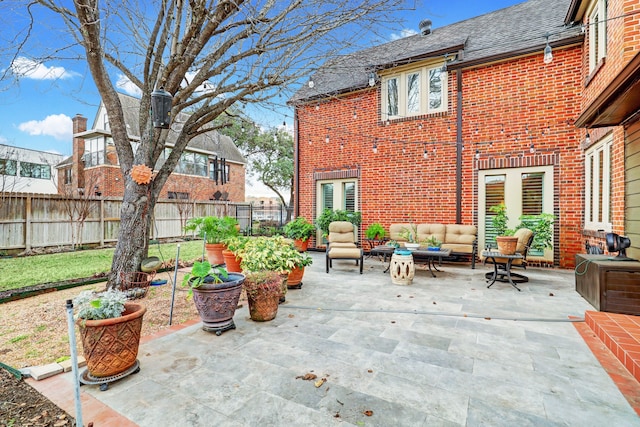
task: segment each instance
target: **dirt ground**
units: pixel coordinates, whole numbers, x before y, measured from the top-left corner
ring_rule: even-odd
[[[70,352],[66,300],[72,299],[84,289],[104,290],[105,282],[70,289],[48,293],[0,305],[0,362],[15,368],[43,365],[69,358]],[[72,426],[76,424],[71,416],[63,411],[22,380],[16,378],[0,367],[0,427],[9,426]],[[147,310],[143,319],[142,337],[170,327],[169,322],[173,289],[173,272],[158,273],[155,278],[167,280],[167,284],[159,286],[151,286],[146,297],[135,301],[145,304]],[[199,317],[192,301],[186,299],[187,290],[180,286],[183,274],[178,273],[173,309],[172,324],[177,325]],[[82,355],[80,339],[76,326],[76,337],[79,355]]]

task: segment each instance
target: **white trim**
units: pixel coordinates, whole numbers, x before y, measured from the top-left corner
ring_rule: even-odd
[[[613,135],[609,134],[591,147],[585,153],[585,210],[584,214],[585,222],[584,227],[588,230],[611,232],[612,228],[611,218],[609,218],[611,196],[610,192],[611,184],[611,153],[613,141]],[[597,175],[600,168],[599,157],[599,153],[602,153],[603,164],[602,165],[602,196],[599,190]],[[602,209],[602,218],[593,218],[593,213]],[[599,200],[602,200],[602,206],[599,208]],[[589,166],[593,158],[592,168]]]

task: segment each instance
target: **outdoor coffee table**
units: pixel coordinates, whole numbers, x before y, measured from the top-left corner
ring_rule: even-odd
[[[389,263],[383,273],[387,273],[390,268],[391,257],[396,249],[394,246],[384,245],[376,246],[369,251],[371,256],[375,255],[379,256],[383,256],[383,263],[386,263],[389,258]]]
[[[521,289],[517,287],[516,283],[521,283],[528,282],[528,277],[520,274],[512,273],[511,269],[513,261],[515,260],[524,258],[522,254],[518,253],[510,255],[506,255],[496,251],[483,251],[482,256],[485,258],[484,263],[490,260],[494,267],[494,271],[486,273],[485,275],[487,282],[490,282],[487,288],[490,288],[496,281],[507,282],[512,286],[519,291],[521,291]],[[505,259],[507,263],[501,262],[496,262],[496,258]]]
[[[427,265],[432,277],[436,277],[434,270],[439,272],[442,270],[439,270],[434,262],[437,258],[439,264],[443,257],[448,257],[451,253],[451,249],[442,249],[436,250],[425,248],[419,248],[412,251],[413,256],[415,262],[416,258],[421,259],[426,259]]]

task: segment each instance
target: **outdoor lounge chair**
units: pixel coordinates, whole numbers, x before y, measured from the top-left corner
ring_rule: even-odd
[[[332,268],[332,261],[336,259],[356,260],[356,265],[360,265],[360,274],[363,274],[363,250],[355,244],[355,240],[354,227],[352,223],[347,221],[335,221],[330,223],[329,228],[328,244],[326,251],[326,272],[329,273],[329,269]]]

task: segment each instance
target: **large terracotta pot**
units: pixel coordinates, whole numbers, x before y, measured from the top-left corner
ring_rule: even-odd
[[[133,366],[136,362],[138,352],[142,322],[146,309],[142,304],[127,302],[122,317],[99,320],[93,320],[77,319],[80,332],[84,356],[86,360],[89,374],[94,377],[110,377],[124,372]]]
[[[259,288],[247,293],[248,305],[251,319],[255,321],[268,321],[276,318],[280,297],[282,294],[281,285],[283,284],[280,281],[262,285]]]
[[[287,280],[287,287],[290,289],[300,289],[302,285],[302,280],[304,273],[304,267],[295,267],[289,274]]]
[[[215,266],[224,264],[224,258],[222,252],[227,247],[221,243],[217,243],[211,244],[207,243],[205,246],[206,251],[208,260],[212,266]]]
[[[297,250],[302,252],[307,251],[309,242],[310,239],[303,240],[299,239],[295,239],[294,242],[294,246]]]
[[[511,255],[515,254],[517,246],[518,237],[510,236],[496,236],[496,242],[498,247],[498,251],[502,254]]]
[[[241,258],[237,258],[235,254],[229,250],[225,249],[222,253],[224,259],[224,263],[228,272],[234,272],[241,273],[242,271],[240,264],[241,262]]]

